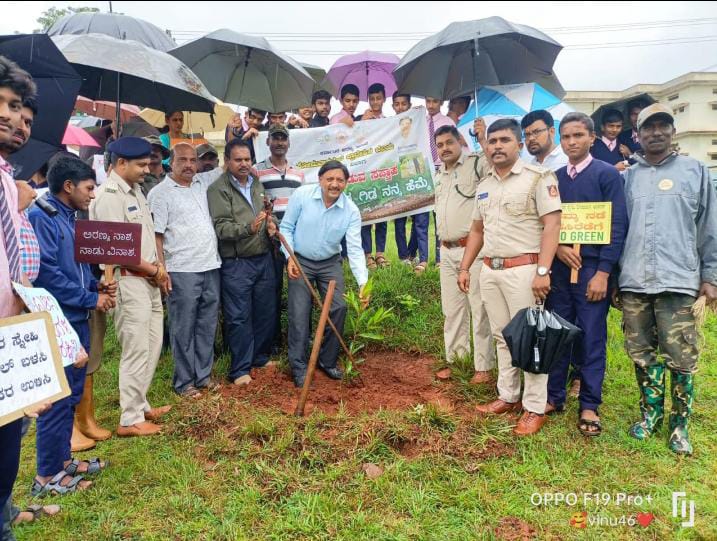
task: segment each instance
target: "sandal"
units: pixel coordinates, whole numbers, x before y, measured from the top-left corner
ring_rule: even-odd
[[[426,262],[419,262],[414,268],[414,272],[417,274],[423,274],[426,270],[426,266],[427,266]]]
[[[91,487],[91,483],[84,488],[80,486],[80,482],[84,479],[82,475],[75,476],[73,477],[65,471],[63,469],[49,481],[43,485],[35,478],[31,488],[31,495],[34,497],[43,497],[49,494],[54,495],[63,495],[85,490]],[[67,477],[71,477],[70,482],[66,485],[61,484],[62,480]]]
[[[578,420],[577,426],[579,430],[584,436],[588,437],[592,437],[599,436],[602,432],[602,428],[600,420],[590,420],[579,417],[579,422]]]
[[[190,398],[194,399],[202,397],[201,391],[192,385],[189,385],[185,390],[179,393],[180,397],[185,398]]]
[[[375,258],[371,255],[366,255],[366,265],[369,270],[373,270],[377,269],[377,263]]]
[[[49,505],[45,506],[39,505],[31,505],[21,511],[20,512],[13,522],[13,526],[25,523],[31,523],[36,521],[45,516],[51,517],[56,515],[61,511],[61,507],[58,505]],[[32,515],[31,520],[19,520],[21,513],[28,513]]]
[[[379,268],[385,268],[389,266],[390,265],[390,261],[389,261],[382,255],[378,255],[375,257],[375,261]]]
[[[85,460],[73,459],[69,465],[65,467],[64,472],[72,476],[78,474],[82,475],[91,475],[99,473],[108,466],[108,462],[102,463],[99,458],[91,458],[93,459]],[[87,470],[82,472],[78,472],[81,463],[87,463]]]

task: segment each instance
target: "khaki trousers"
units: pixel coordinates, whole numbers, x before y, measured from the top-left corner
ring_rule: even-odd
[[[89,361],[87,367],[87,375],[94,374],[100,367],[104,349],[104,342],[107,325],[107,314],[96,310],[92,310],[89,323],[90,331],[90,344]]]
[[[468,296],[458,289],[457,282],[460,264],[464,251],[464,247],[448,248],[441,246],[440,254],[441,260],[440,271],[441,301],[444,318],[444,339],[447,362],[452,363],[455,357],[470,354],[471,318],[474,349],[474,367],[476,371],[487,371],[495,368],[495,348],[487,313],[481,298],[480,279],[482,260],[476,259],[470,270],[471,278],[470,290]]]
[[[151,286],[146,279],[137,277],[122,277],[119,281],[117,299],[117,305],[114,318],[116,333],[122,350],[119,368],[119,386],[121,414],[120,425],[128,426],[145,421],[144,412],[151,410],[146,398],[161,353],[163,333],[163,310],[159,288]]]
[[[510,403],[516,403],[520,398],[521,381],[520,377],[522,370],[512,366],[511,355],[502,334],[502,330],[520,310],[535,304],[531,286],[536,273],[537,265],[526,265],[503,270],[494,270],[483,264],[480,280],[481,294],[487,310],[493,335],[497,344],[499,374],[497,385],[499,398]],[[544,414],[547,398],[548,374],[533,374],[524,372],[523,408],[527,411],[540,414]]]

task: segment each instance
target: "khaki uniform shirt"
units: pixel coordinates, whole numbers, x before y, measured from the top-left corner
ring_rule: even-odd
[[[486,158],[463,152],[452,170],[448,171],[443,163],[437,172],[434,183],[435,189],[435,206],[437,230],[438,236],[441,241],[454,242],[467,236],[471,228],[476,192],[479,179],[485,176],[489,171]],[[478,173],[476,175],[476,164]]]
[[[562,210],[556,175],[551,171],[540,166],[528,165],[519,158],[506,177],[501,180],[493,167],[486,178],[482,180],[476,193],[473,219],[483,221],[484,229],[484,246],[482,252],[488,257],[508,258],[530,253],[539,253],[543,227],[539,218],[549,213]]]
[[[138,223],[142,225],[141,249],[141,258],[153,264],[157,261],[157,256],[153,220],[146,199],[141,190],[140,184],[135,184],[133,188],[113,170],[106,181],[96,191],[96,196],[90,207],[90,219],[94,220],[133,223]]]

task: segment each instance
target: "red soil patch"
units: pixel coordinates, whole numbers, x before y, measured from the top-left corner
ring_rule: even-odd
[[[372,412],[382,409],[405,410],[419,404],[433,404],[447,411],[454,410],[452,402],[436,382],[433,371],[434,358],[426,356],[413,356],[398,352],[372,352],[360,367],[361,381],[355,385],[349,385],[329,378],[318,368],[315,373],[305,410],[307,415],[316,410],[329,414],[337,413],[341,404],[349,413]],[[277,370],[276,365],[251,371],[252,383],[247,386],[223,385],[221,392],[223,396],[244,399],[255,408],[269,407],[293,414],[300,393],[289,376]]]
[[[502,541],[530,541],[537,538],[536,530],[529,524],[516,517],[503,517],[495,529],[496,538]]]

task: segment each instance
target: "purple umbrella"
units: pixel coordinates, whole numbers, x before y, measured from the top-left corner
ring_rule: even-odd
[[[384,84],[386,96],[390,96],[398,89],[393,74],[393,69],[400,63],[400,58],[393,54],[364,51],[359,53],[342,56],[331,67],[326,77],[336,90],[336,97],[340,99],[340,92],[342,87],[347,84],[355,84],[359,89],[361,101],[368,101],[367,91],[370,85],[377,83]]]

